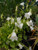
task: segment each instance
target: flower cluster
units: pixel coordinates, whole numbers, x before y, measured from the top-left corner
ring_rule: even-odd
[[[30,17],[32,14],[32,12],[30,11],[26,13],[25,14],[23,20],[22,17],[15,17],[17,18],[10,17],[12,18],[9,17],[5,20],[7,20],[9,25],[10,25],[9,23],[11,20],[11,25],[13,25],[14,23],[14,28],[11,34],[12,35],[8,35],[9,39],[14,42],[14,41],[18,41],[19,39],[18,35],[17,37],[18,29],[22,30],[25,22],[30,28],[32,32],[33,28],[34,30],[33,25],[34,27],[32,20],[31,21]],[[22,45],[18,43],[18,45],[20,48],[21,49],[24,47]],[[30,20],[29,21],[29,19],[30,19]],[[25,25],[25,27],[26,27],[26,26]],[[21,34],[21,33],[20,32],[20,34]]]
[[[29,31],[31,28],[31,31],[34,30],[34,25],[32,20],[30,16],[32,15],[32,9],[29,10],[25,12],[24,11],[24,16],[20,15],[20,17],[8,17],[6,18],[6,22],[4,26],[2,27],[0,33],[1,31],[2,35],[1,34],[2,38],[1,38],[3,41],[3,37],[5,38],[6,35],[6,39],[4,41],[5,43],[3,44],[10,45],[10,48],[14,49],[15,47],[16,50],[22,49],[24,46],[24,44],[20,42],[24,39],[27,40],[26,31],[27,28],[28,32],[31,32]],[[21,3],[19,4],[24,7],[24,2],[23,2]],[[17,9],[18,7],[17,5],[15,11],[16,9],[16,13],[17,13]],[[31,50],[31,47],[29,47],[29,50]],[[28,5],[25,7],[28,8]],[[17,45],[19,48],[17,49]],[[4,33],[4,36],[2,36],[3,35]],[[1,41],[0,43],[2,43]],[[14,47],[13,45],[14,43]],[[23,11],[23,10],[22,9],[22,11]],[[22,17],[23,17],[23,18],[22,19]],[[30,28],[30,29],[29,30],[29,28]],[[7,41],[6,42],[6,40],[7,40]],[[9,47],[8,46],[8,48],[9,48]]]

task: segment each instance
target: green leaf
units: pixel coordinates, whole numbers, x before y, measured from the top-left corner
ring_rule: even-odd
[[[27,36],[24,36],[24,39],[27,40]]]
[[[15,48],[15,43],[14,42],[10,42],[10,47]]]
[[[36,24],[38,27],[38,13],[36,16]]]

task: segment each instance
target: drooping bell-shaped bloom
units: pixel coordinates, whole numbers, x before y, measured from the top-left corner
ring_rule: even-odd
[[[31,19],[30,21],[28,21],[26,22],[28,26],[33,26],[33,23]]]
[[[12,18],[9,17],[8,16],[6,20],[8,20],[8,21]]]
[[[20,43],[19,43],[18,45],[21,50],[23,47]]]
[[[15,22],[15,26],[18,26],[17,22]]]
[[[19,23],[20,25],[21,21],[21,17],[18,17],[17,19],[17,23]]]
[[[26,22],[29,27],[30,27],[31,31],[35,29],[34,28],[33,25],[34,27],[32,20]]]
[[[30,26],[31,31],[34,30],[33,26]]]
[[[23,26],[23,23],[21,21],[21,17],[18,17],[17,20],[17,22],[15,22],[15,26],[20,28],[21,30]]]
[[[22,23],[17,26],[21,29],[22,29],[23,25],[23,23]]]
[[[20,28],[21,30],[23,26],[23,23],[18,24],[18,23],[15,22],[15,26]]]
[[[17,42],[18,38],[15,32],[12,32],[12,34],[10,38],[12,41],[16,40]]]
[[[29,23],[32,27],[33,25],[33,23],[31,19]]]
[[[11,24],[14,23],[14,18],[11,18]]]
[[[26,19],[29,19],[32,14],[31,12],[26,12],[28,13],[24,13],[26,14],[24,15]]]
[[[24,6],[24,2],[23,2],[21,3],[20,4],[20,5]]]

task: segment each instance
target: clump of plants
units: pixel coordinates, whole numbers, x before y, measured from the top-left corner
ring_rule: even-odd
[[[1,18],[0,19],[1,19],[0,25],[1,27],[0,27],[0,48],[2,50],[4,49],[4,50],[31,50],[32,49],[34,50],[35,45],[38,43],[38,38],[37,37],[36,34],[38,35],[37,33],[38,33],[38,14],[37,14],[37,10],[36,10],[37,9],[37,5],[35,5],[35,3],[34,3],[35,1],[33,2],[31,1],[31,4],[30,4],[30,1],[27,1],[27,2],[22,2],[16,5],[15,9],[14,9],[15,12],[14,12],[14,17],[9,15],[9,17],[7,16],[7,17],[4,17],[4,13],[1,14]],[[34,44],[31,46],[31,44],[29,43],[30,40],[35,40]],[[1,26],[1,24],[3,25]],[[35,18],[37,18],[35,19]],[[33,46],[34,45],[34,47]],[[36,2],[37,2],[37,1]],[[29,4],[30,4],[30,5]],[[37,17],[36,17],[37,16]],[[5,21],[5,22],[4,22]],[[2,23],[1,22],[2,22]],[[37,28],[37,29],[36,29]],[[34,36],[35,35],[35,36]],[[27,43],[27,44],[26,43]]]

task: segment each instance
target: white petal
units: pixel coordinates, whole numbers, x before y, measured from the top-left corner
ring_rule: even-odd
[[[12,17],[11,22],[11,24],[14,23],[14,19]]]
[[[15,38],[16,42],[18,39],[17,35]]]
[[[26,22],[28,26],[34,26],[32,20]]]
[[[13,31],[12,36],[16,36],[16,33],[14,32]]]
[[[24,2],[23,2],[21,3],[20,4],[20,5],[24,6]]]
[[[17,19],[17,23],[20,24],[21,22],[21,17],[18,17]]]
[[[26,22],[28,26],[30,26],[29,21]]]
[[[25,14],[25,18],[29,19],[30,17],[26,12]]]
[[[19,43],[18,45],[20,48],[21,49],[24,47]]]
[[[12,36],[9,38],[13,41],[14,41],[14,37]]]
[[[21,21],[21,17],[18,17],[17,20],[17,22]]]
[[[6,20],[8,20],[8,21],[12,18],[9,17],[8,16]]]
[[[31,16],[33,14],[31,12],[27,12],[29,13],[27,14]]]
[[[13,32],[10,38],[12,41],[16,40],[17,42],[18,38],[15,32]]]
[[[30,27],[31,31],[34,30],[34,29],[31,25]]]
[[[15,26],[19,26],[18,25],[15,21]]]
[[[18,26],[21,30],[23,26],[23,23],[22,23]]]
[[[33,23],[31,19],[29,23],[32,27],[33,25]]]
[[[25,18],[29,19],[32,14],[31,12],[27,12],[29,13],[25,13]]]
[[[37,2],[38,0],[35,1]]]
[[[16,22],[19,24],[21,24],[21,21]]]

